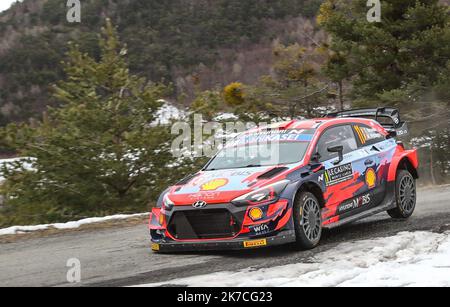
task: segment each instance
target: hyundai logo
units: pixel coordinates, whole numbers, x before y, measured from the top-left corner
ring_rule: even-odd
[[[203,208],[207,206],[207,203],[204,201],[199,201],[195,202],[192,206],[193,206],[193,208],[199,209]]]

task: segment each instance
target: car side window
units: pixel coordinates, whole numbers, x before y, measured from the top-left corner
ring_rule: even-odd
[[[364,146],[374,145],[375,144],[383,141],[387,138],[375,129],[369,126],[360,124],[358,124],[353,126],[354,129],[361,145]]]
[[[354,133],[350,125],[344,125],[331,128],[325,131],[319,140],[317,147],[317,151],[320,155],[319,162],[323,162],[327,161],[331,159],[338,158],[338,153],[332,153],[328,151],[328,148],[336,146],[343,146],[344,150],[343,153],[345,154],[349,153],[358,149],[357,141],[356,141]]]

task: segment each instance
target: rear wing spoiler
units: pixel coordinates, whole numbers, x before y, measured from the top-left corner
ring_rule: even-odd
[[[362,118],[371,119],[376,121],[392,135],[399,136],[399,137],[407,135],[409,132],[408,126],[406,122],[401,121],[400,114],[398,109],[392,108],[382,107],[384,108],[375,108],[359,109],[344,111],[340,112],[330,113],[325,116],[327,118]]]

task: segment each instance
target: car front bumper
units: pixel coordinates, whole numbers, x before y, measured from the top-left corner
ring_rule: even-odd
[[[183,252],[202,251],[238,250],[254,249],[267,247],[286,244],[296,242],[295,231],[287,231],[283,231],[274,236],[263,237],[258,239],[244,238],[240,238],[229,240],[200,241],[192,242],[152,242],[151,247],[153,251],[161,253]]]

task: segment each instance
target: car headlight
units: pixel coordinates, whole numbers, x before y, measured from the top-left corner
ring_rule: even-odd
[[[173,208],[174,204],[170,199],[168,196],[168,194],[166,194],[163,199],[163,204],[165,209],[170,211]]]
[[[259,189],[246,194],[237,198],[232,201],[232,203],[239,206],[250,205],[258,204],[273,201],[279,198],[281,194],[285,189],[290,182],[289,180],[284,180]]]

